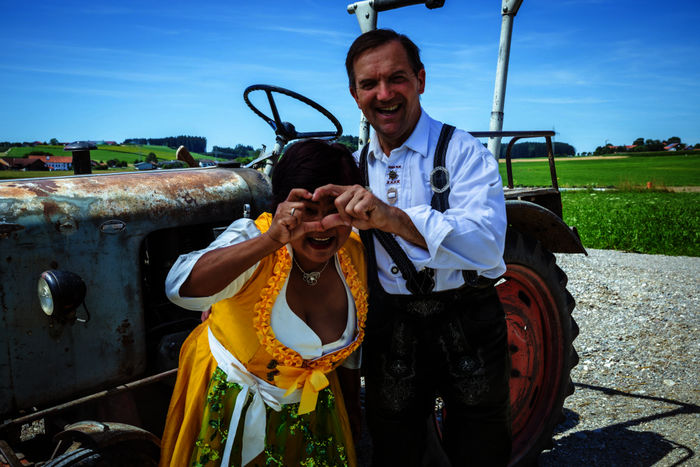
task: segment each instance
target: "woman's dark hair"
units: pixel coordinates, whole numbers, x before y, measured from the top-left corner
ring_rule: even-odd
[[[399,42],[403,47],[406,52],[412,71],[417,75],[424,67],[420,57],[420,51],[416,44],[404,34],[400,34],[391,29],[379,29],[369,31],[357,37],[349,49],[346,58],[345,64],[350,86],[352,89],[356,89],[354,67],[354,63],[357,58],[367,50],[373,49],[393,41]]]
[[[324,141],[316,139],[307,139],[295,143],[288,147],[272,174],[272,190],[273,200],[272,214],[276,211],[278,205],[286,200],[290,191],[294,188],[303,188],[311,192],[317,188],[326,184],[351,185],[362,183],[362,176],[354,158],[346,146],[338,143],[330,144]]]

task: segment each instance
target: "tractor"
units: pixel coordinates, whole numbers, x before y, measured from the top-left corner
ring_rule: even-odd
[[[241,216],[254,218],[271,207],[270,175],[287,142],[310,137],[332,139],[343,135],[339,121],[321,105],[292,91],[271,85],[253,85],[245,90],[244,100],[275,132],[275,147],[247,166],[225,161],[213,167],[90,175],[90,143],[71,144],[76,175],[0,181],[0,466],[157,465],[160,439],[175,375],[180,345],[201,318],[174,305],[165,297],[164,279],[178,255],[207,246],[222,229]],[[502,44],[490,132],[471,132],[477,138],[489,138],[492,153],[499,154],[500,138],[511,137],[506,150],[507,185],[505,191],[508,225],[505,254],[507,271],[497,286],[507,317],[512,364],[511,389],[513,440],[512,466],[533,464],[542,450],[551,448],[552,432],[561,419],[564,399],[574,391],[569,373],[579,360],[572,344],[579,330],[571,314],[576,303],[566,289],[567,276],[557,265],[553,253],[586,253],[575,229],[564,222],[552,147],[553,131],[501,131],[505,77],[512,22],[522,0],[503,0]],[[514,188],[510,151],[515,142],[524,138],[545,138],[552,183],[550,187]],[[331,130],[299,133],[291,122],[282,119],[274,97],[281,95],[303,102],[329,119]],[[419,3],[437,9],[445,0],[366,0],[348,5],[348,12],[357,15],[362,31],[376,27],[377,12]],[[270,108],[261,110],[249,96],[253,93],[264,93]],[[437,408],[434,429],[438,436],[445,408]],[[367,123],[360,123],[360,144],[367,141]],[[179,158],[194,165],[186,150],[179,150]]]

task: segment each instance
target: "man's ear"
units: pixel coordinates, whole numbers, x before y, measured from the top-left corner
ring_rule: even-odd
[[[355,87],[350,86],[349,89],[351,94],[359,108],[359,103],[357,94],[356,89]]]
[[[425,69],[424,68],[418,71],[417,77],[419,81],[419,88],[418,92],[419,94],[423,94],[424,93],[426,77]]]

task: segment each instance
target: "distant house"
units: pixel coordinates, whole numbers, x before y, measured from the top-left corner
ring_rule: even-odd
[[[664,150],[669,151],[674,151],[678,150],[679,143],[672,143],[665,146],[664,145]]]
[[[72,170],[72,165],[73,161],[72,156],[57,156],[35,155],[29,155],[28,157],[32,159],[37,159],[41,160],[48,166],[50,171],[59,170]]]
[[[624,147],[628,150],[632,149],[637,147],[637,145],[633,145],[635,144],[631,145],[627,145]]]
[[[198,161],[199,167],[209,167],[216,166],[217,164],[215,161],[206,159],[204,159]]]
[[[1,158],[0,159],[0,170],[9,170],[11,167],[10,163]]]
[[[135,169],[140,171],[145,170],[153,170],[157,168],[157,166],[156,165],[149,162],[140,162],[134,164]]]
[[[4,160],[10,164],[11,169],[16,170],[44,171],[48,169],[47,165],[40,159],[28,158],[8,158]]]
[[[105,141],[104,143],[105,145],[116,146],[117,144],[117,142],[113,141]]]

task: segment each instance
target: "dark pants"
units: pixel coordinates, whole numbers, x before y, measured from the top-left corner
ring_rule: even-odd
[[[510,412],[508,383],[510,368],[505,317],[494,286],[483,289],[462,288],[457,290],[433,293],[423,298],[373,293],[363,353],[366,388],[367,419],[373,444],[373,465],[379,467],[421,465],[425,450],[428,425],[425,420],[434,412],[436,395],[442,396],[446,410],[443,433],[443,447],[453,466],[474,465],[508,465],[511,447]]]

